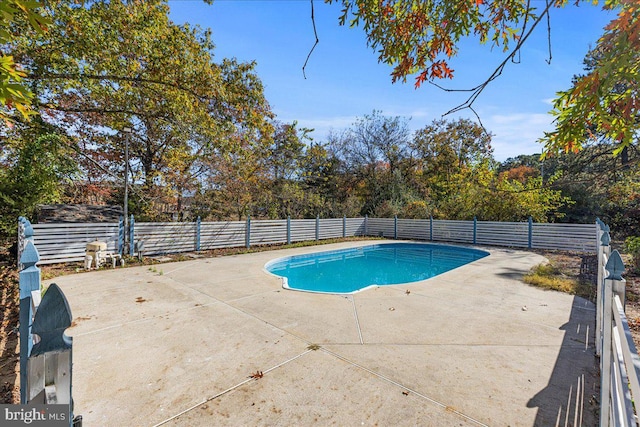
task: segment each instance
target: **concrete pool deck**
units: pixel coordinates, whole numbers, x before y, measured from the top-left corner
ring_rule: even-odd
[[[55,278],[67,296],[74,318],[74,326],[66,332],[74,338],[73,394],[76,414],[82,415],[86,426],[285,426],[326,425],[349,426],[511,426],[596,425],[597,369],[593,343],[594,305],[578,297],[534,288],[522,283],[520,277],[545,258],[532,252],[488,248],[492,255],[439,276],[413,284],[378,287],[351,295],[326,295],[284,290],[279,279],[263,271],[264,263],[277,257],[379,243],[369,241],[344,243],[212,258],[78,274]]]

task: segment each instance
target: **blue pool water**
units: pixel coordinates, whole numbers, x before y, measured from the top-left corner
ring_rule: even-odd
[[[433,277],[489,255],[487,251],[451,246],[416,243],[394,243],[392,244],[379,244],[356,248],[322,252],[313,254],[292,256],[271,261],[265,265],[266,270],[275,275],[285,278],[285,287],[298,290],[331,293],[351,293],[375,285],[387,285],[414,282]]]

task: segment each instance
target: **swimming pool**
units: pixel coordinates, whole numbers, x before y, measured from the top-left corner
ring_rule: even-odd
[[[399,284],[424,280],[454,269],[489,255],[488,252],[469,248],[421,243],[388,243],[303,255],[299,255],[277,259],[267,263],[264,268],[274,275],[282,277],[285,288],[314,292],[331,293],[353,293],[372,286]]]

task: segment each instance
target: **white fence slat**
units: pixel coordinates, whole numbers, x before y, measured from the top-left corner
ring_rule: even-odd
[[[34,236],[33,240],[38,249],[40,256],[39,264],[52,264],[56,263],[80,261],[84,260],[86,244],[96,240],[107,242],[107,250],[117,252],[118,234],[118,223],[44,223],[46,224],[33,224]]]
[[[311,240],[315,240],[315,235],[316,219],[297,219],[295,220],[291,220],[291,242],[295,242]]]
[[[250,239],[251,237],[250,245],[286,243],[287,239],[287,220],[253,220],[251,223],[251,232]]]

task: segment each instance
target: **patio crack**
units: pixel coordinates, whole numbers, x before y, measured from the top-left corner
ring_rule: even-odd
[[[359,338],[360,342],[360,344],[364,344],[360,325],[356,306],[355,301],[352,295],[351,294],[348,298],[351,302],[352,303],[353,311]]]
[[[251,382],[255,381],[256,378],[250,377],[245,380],[229,388],[210,397],[206,398],[202,401],[154,425],[153,427],[158,427],[176,419],[185,414],[209,402],[225,395]],[[314,350],[308,349],[302,353],[295,356],[268,369],[262,372],[263,376],[303,356]]]
[[[322,351],[333,356],[342,361],[367,372],[372,375],[384,381],[396,386],[425,400],[447,411],[455,414],[479,426],[485,427],[489,427],[488,425],[441,402],[431,398],[396,381],[390,378],[372,370],[349,359],[324,347],[323,346]]]

